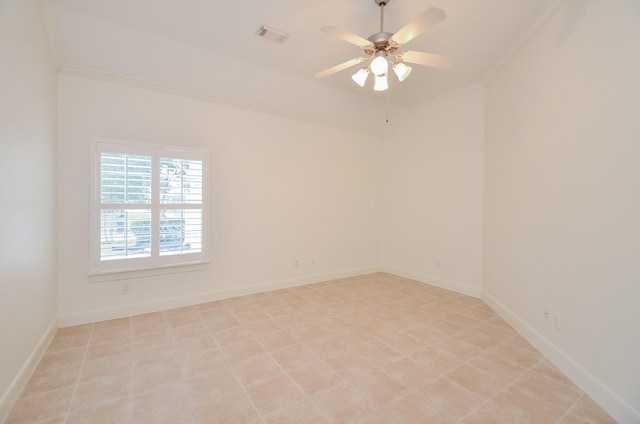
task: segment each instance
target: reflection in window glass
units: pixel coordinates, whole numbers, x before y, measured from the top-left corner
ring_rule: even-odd
[[[202,161],[196,160],[189,160],[164,157],[160,159],[160,202],[164,204],[197,204],[202,203],[202,184],[203,174]]]
[[[202,251],[202,210],[198,209],[166,209],[160,211],[160,255],[169,255],[190,252],[194,253]]]
[[[129,210],[123,209],[101,209],[101,236],[100,240],[101,258],[103,260],[122,259],[136,257],[150,257],[151,220],[151,210],[133,209]]]

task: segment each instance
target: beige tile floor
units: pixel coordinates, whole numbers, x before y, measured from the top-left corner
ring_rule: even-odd
[[[609,423],[614,421],[587,396],[480,300],[388,274],[378,273],[103,322],[60,329],[12,411],[7,423],[374,423]]]

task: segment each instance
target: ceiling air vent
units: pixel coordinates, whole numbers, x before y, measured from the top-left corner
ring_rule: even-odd
[[[262,26],[257,30],[257,35],[266,39],[277,42],[283,42],[289,35],[288,33],[266,26]]]

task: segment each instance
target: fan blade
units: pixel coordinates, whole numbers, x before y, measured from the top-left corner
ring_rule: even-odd
[[[402,45],[410,41],[425,31],[447,18],[446,13],[442,9],[431,7],[421,14],[408,24],[394,34],[391,38],[397,45]]]
[[[328,34],[333,35],[359,47],[362,48],[373,45],[374,44],[370,41],[357,35],[343,30],[337,27],[333,26],[329,26],[321,28],[321,32],[322,31]]]
[[[407,52],[402,52],[397,55],[399,61],[401,61],[432,67],[442,69],[449,69],[453,64],[453,60],[449,57],[435,54],[413,51],[405,51]]]
[[[335,66],[320,72],[316,73],[314,76],[317,78],[323,78],[330,75],[348,68],[354,66],[367,60],[369,57],[358,57],[360,58],[355,58]]]

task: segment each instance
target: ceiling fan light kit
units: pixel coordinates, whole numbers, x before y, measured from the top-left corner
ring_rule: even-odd
[[[442,9],[431,7],[395,33],[384,32],[383,28],[384,20],[384,7],[392,0],[373,0],[380,8],[380,32],[372,35],[366,39],[333,26],[320,28],[322,31],[342,39],[363,49],[366,57],[356,58],[315,74],[315,78],[322,78],[356,65],[365,61],[370,61],[368,66],[357,71],[352,77],[353,81],[361,87],[365,85],[369,73],[374,73],[374,91],[384,91],[388,89],[388,70],[390,64],[400,83],[408,77],[412,70],[405,62],[443,69],[449,68],[452,64],[451,58],[434,54],[411,51],[399,51],[400,47],[427,30],[447,18],[446,14]]]
[[[369,69],[367,68],[363,68],[358,71],[352,76],[353,81],[361,87],[365,87],[364,86],[369,75]]]
[[[385,74],[381,74],[383,75],[376,75],[375,78],[374,90],[377,91],[384,91],[388,89],[388,83],[387,78]]]
[[[399,62],[399,63],[394,64],[392,68],[397,77],[400,82],[404,81],[409,75],[413,69],[409,66],[404,64],[403,62]]]
[[[381,51],[376,52],[375,57],[372,61],[370,67],[372,72],[376,75],[382,75],[387,73],[388,69],[388,63],[385,52],[381,50]]]

